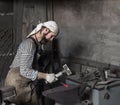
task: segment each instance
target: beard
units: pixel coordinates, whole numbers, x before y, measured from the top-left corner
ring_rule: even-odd
[[[39,42],[42,44],[46,44],[48,41],[45,36],[48,34],[43,34],[43,37],[41,41]]]

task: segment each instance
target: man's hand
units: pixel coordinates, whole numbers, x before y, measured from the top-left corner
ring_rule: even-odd
[[[47,74],[46,76],[46,80],[48,83],[52,83],[56,81],[58,79],[56,78],[54,73],[50,73],[52,74]]]

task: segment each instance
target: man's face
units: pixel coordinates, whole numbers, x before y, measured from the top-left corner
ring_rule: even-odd
[[[45,44],[49,41],[52,41],[55,37],[56,36],[54,32],[52,32],[48,29],[44,31],[43,30],[43,34],[42,32],[43,36],[41,42],[41,43]]]

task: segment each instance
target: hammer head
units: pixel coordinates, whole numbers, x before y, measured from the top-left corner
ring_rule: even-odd
[[[62,71],[68,75],[71,75],[72,73],[68,66],[66,65],[68,64],[64,64],[63,67],[64,70]]]

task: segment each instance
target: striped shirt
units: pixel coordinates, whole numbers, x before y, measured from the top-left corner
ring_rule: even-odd
[[[33,82],[37,77],[38,71],[33,69],[32,66],[33,61],[35,52],[36,50],[36,46],[34,42],[31,38],[27,38],[29,39],[24,40],[20,45],[18,48],[17,53],[10,67],[10,68],[14,68],[19,67],[20,69],[20,74],[25,77],[32,80]]]

